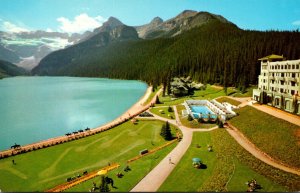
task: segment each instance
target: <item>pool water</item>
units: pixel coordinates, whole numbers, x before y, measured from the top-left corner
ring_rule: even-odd
[[[199,117],[198,113],[202,114],[203,119],[204,118],[208,118],[208,115],[209,113],[211,118],[216,118],[217,116],[206,106],[202,106],[196,105],[198,106],[190,106],[192,111],[195,118],[199,118]]]

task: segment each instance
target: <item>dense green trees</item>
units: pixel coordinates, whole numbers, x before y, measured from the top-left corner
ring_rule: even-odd
[[[166,140],[171,140],[173,138],[171,133],[171,129],[169,124],[167,120],[166,124],[163,124],[162,126],[160,135]]]
[[[195,80],[204,83],[216,83],[226,86],[234,86],[243,91],[250,84],[257,84],[260,71],[260,67],[259,58],[272,54],[284,55],[287,59],[300,59],[300,33],[297,31],[269,31],[265,32],[244,30],[238,28],[232,24],[219,22],[218,20],[212,20],[205,25],[190,30],[172,38],[161,38],[150,40],[137,40],[114,42],[104,47],[88,46],[88,43],[83,44],[79,44],[64,50],[52,53],[42,60],[39,66],[33,72],[33,74],[50,75],[62,75],[81,76],[104,77],[124,79],[139,79],[151,84],[155,87],[162,83],[166,86],[166,91],[170,90],[168,89],[171,77],[190,76]]]

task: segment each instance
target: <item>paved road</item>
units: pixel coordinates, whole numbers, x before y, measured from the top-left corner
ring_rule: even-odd
[[[246,150],[253,155],[253,156],[269,165],[287,172],[292,173],[298,175],[300,175],[300,170],[297,168],[293,168],[286,166],[282,163],[278,162],[280,161],[275,160],[271,157],[259,149],[250,141],[237,129],[232,126],[231,127],[226,129],[229,134]]]
[[[271,106],[265,105],[253,104],[254,101],[250,99],[252,98],[250,97],[237,98],[235,97],[228,97],[241,102],[243,103],[239,105],[239,107],[243,107],[247,105],[251,106],[259,110],[276,117],[287,121],[296,125],[300,126],[300,117],[297,115],[292,114],[284,111],[280,109]]]
[[[217,129],[217,127],[216,127],[209,129],[194,129],[188,128],[182,125],[179,118],[176,107],[177,106],[173,106],[176,119],[177,120],[172,120],[164,118],[161,117],[154,114],[154,119],[158,119],[163,121],[167,121],[171,124],[175,125],[181,130],[183,135],[182,139],[179,143],[161,162],[142,179],[131,191],[132,192],[154,192],[158,190],[159,188],[167,178],[172,171],[185,153],[189,147],[192,141],[193,132],[205,132]],[[169,163],[169,158],[171,158],[171,163]]]
[[[211,131],[218,128],[216,127],[209,129],[193,129],[183,126],[180,121],[179,116],[177,112],[176,106],[173,106],[176,120],[172,120],[161,117],[154,114],[154,117],[151,119],[157,119],[167,121],[172,124],[177,126],[182,132],[183,136],[182,140],[161,162],[140,181],[130,192],[153,192],[157,191],[170,174],[185,153],[189,147],[192,141],[193,132],[202,132]],[[300,175],[300,171],[295,168],[291,168],[284,165],[275,161],[269,156],[260,150],[236,129],[227,129],[228,133],[245,149],[258,159],[276,168],[295,174]],[[238,100],[243,103],[239,106],[251,105],[250,98],[243,98]],[[171,158],[171,165],[169,162],[169,158]],[[274,114],[272,111],[272,115]]]

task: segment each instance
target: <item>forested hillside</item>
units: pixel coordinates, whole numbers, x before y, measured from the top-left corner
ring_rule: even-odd
[[[177,36],[169,38],[161,38],[150,40],[138,40],[116,41],[101,47],[95,46],[94,41],[84,42],[69,48],[52,53],[46,57],[40,62],[39,66],[32,71],[33,74],[44,75],[61,75],[80,76],[103,77],[126,79],[139,79],[155,85],[162,83],[167,84],[171,77],[178,76],[189,76],[198,81],[205,83],[218,83],[227,86],[235,86],[241,88],[257,83],[260,67],[259,58],[272,54],[284,55],[287,59],[300,59],[300,32],[285,32],[271,31],[265,32],[241,30],[233,24],[220,22],[218,19],[212,19],[206,24],[192,29]]]
[[[24,70],[24,69],[17,66],[6,61],[0,60],[0,78],[2,78],[10,76],[14,76],[25,75],[29,73]]]

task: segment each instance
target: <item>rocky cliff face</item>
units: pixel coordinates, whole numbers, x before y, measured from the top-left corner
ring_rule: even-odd
[[[161,37],[172,37],[182,33],[182,32],[202,25],[208,22],[209,20],[216,19],[224,23],[231,23],[221,16],[213,14],[206,12],[199,12],[190,10],[186,10],[181,13],[175,17],[163,22],[160,18],[155,18],[148,24],[141,26],[137,26],[136,28],[138,32],[140,38],[147,39],[151,39]]]

